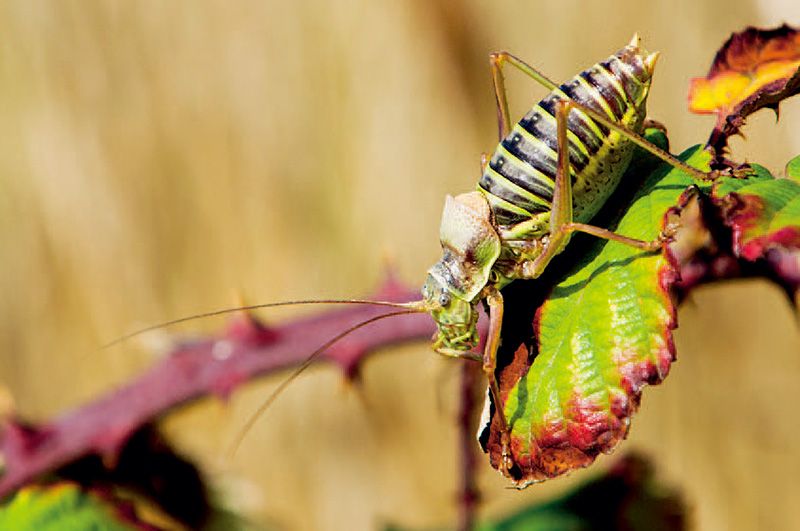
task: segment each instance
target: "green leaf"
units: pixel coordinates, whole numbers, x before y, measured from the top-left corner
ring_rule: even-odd
[[[533,340],[520,344],[506,337],[504,324],[504,352],[515,352],[513,361],[501,373],[501,393],[507,392],[504,408],[511,430],[511,450],[515,467],[509,472],[520,486],[550,478],[591,463],[600,452],[610,452],[627,433],[631,416],[637,409],[642,388],[646,384],[660,383],[668,372],[675,355],[671,332],[676,325],[674,305],[668,290],[675,277],[674,266],[667,253],[649,253],[615,242],[594,240],[583,254],[581,262],[559,280],[536,311],[533,321]],[[656,238],[662,229],[665,216],[694,181],[684,173],[663,163],[644,182],[614,230],[626,236],[648,241]],[[679,157],[693,166],[707,170],[711,156],[696,146]],[[486,444],[495,467],[500,461],[499,432],[496,421]]]
[[[121,508],[95,494],[84,491],[74,484],[66,482],[48,486],[32,486],[24,488],[17,492],[14,497],[0,508],[0,529],[20,531],[59,531],[67,529],[81,530],[88,529],[107,531],[129,531],[133,529],[140,529],[129,514],[123,514]]]
[[[800,249],[800,182],[789,179],[760,178],[734,183],[735,179],[726,179],[725,184],[715,188],[714,201],[721,206],[724,214],[724,221],[733,231],[733,243],[734,251],[738,256],[751,261],[763,257],[769,249]]]

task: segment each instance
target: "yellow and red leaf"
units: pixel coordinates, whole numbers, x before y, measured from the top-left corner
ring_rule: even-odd
[[[738,133],[747,116],[766,106],[777,111],[780,101],[800,92],[800,30],[786,25],[767,30],[750,27],[743,31],[732,35],[717,53],[706,77],[694,78],[691,82],[689,94],[689,110],[699,114],[717,114],[717,122],[707,143],[720,158],[727,145],[727,138]]]

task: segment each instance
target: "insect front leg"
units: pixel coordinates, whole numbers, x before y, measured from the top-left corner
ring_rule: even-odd
[[[652,241],[645,241],[627,237],[606,229],[573,221],[573,210],[572,184],[569,169],[569,158],[567,134],[567,120],[571,108],[578,105],[568,100],[562,100],[557,103],[556,110],[558,157],[550,221],[550,234],[541,248],[541,253],[532,260],[521,262],[518,274],[523,278],[537,278],[542,274],[549,263],[567,244],[573,232],[584,232],[604,239],[616,241],[646,251],[654,251],[660,249],[673,235],[676,227],[671,226],[656,239]]]
[[[497,411],[500,424],[502,455],[502,470],[506,471],[510,469],[513,464],[510,448],[510,429],[502,405],[500,391],[495,372],[497,364],[497,353],[501,338],[501,330],[503,318],[503,297],[496,288],[487,288],[483,293],[483,298],[489,307],[489,328],[484,348],[482,355],[471,351],[461,350],[448,345],[457,344],[471,339],[471,332],[459,337],[451,338],[447,342],[440,336],[433,344],[434,351],[445,356],[480,362],[488,384],[492,399]]]
[[[501,140],[509,134],[511,129],[511,122],[509,116],[509,112],[507,94],[502,67],[507,62],[551,91],[559,86],[549,79],[543,74],[533,67],[508,52],[502,51],[490,53],[490,62],[497,108],[498,125],[499,139]]]
[[[489,308],[489,328],[483,355],[482,369],[488,381],[490,391],[496,410],[497,416],[500,422],[501,452],[501,471],[508,471],[513,465],[510,444],[511,438],[510,427],[506,417],[495,372],[497,364],[497,352],[500,344],[504,305],[502,296],[498,290],[492,289],[485,299]]]

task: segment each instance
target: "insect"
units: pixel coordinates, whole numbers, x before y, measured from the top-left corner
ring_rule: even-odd
[[[315,352],[272,394],[246,425],[245,431],[274,398],[327,347],[354,330],[382,318],[413,312],[429,312],[438,328],[432,349],[446,356],[480,361],[495,405],[501,403],[495,372],[503,312],[502,288],[517,279],[535,279],[543,273],[551,260],[565,248],[574,232],[582,232],[649,251],[656,251],[671,238],[674,227],[668,228],[651,242],[636,240],[587,223],[597,213],[620,182],[637,145],[700,180],[715,176],[691,167],[640,137],[645,125],[647,100],[658,53],[649,53],[641,48],[636,34],[631,42],[603,61],[593,65],[559,86],[534,68],[505,51],[490,55],[498,118],[499,144],[491,157],[482,159],[482,174],[475,191],[446,197],[440,229],[442,256],[428,271],[421,300],[405,303],[359,300],[308,300],[261,304],[200,314],[149,327],[120,338],[115,343],[145,331],[201,317],[242,310],[296,304],[374,304],[402,308],[358,324],[331,339]],[[551,91],[515,124],[510,122],[503,70],[507,62]],[[497,408],[501,423],[502,464],[504,472],[513,465],[510,449],[510,430],[501,408]],[[478,343],[478,306],[484,302],[489,311],[489,330],[483,353],[473,351]]]
[[[480,360],[495,404],[502,404],[495,371],[503,314],[502,288],[517,279],[534,279],[540,276],[553,258],[565,248],[574,232],[583,232],[648,251],[659,250],[671,237],[676,227],[667,228],[655,241],[640,241],[588,224],[616,188],[630,162],[636,144],[701,180],[714,177],[687,165],[642,139],[646,116],[646,103],[658,54],[641,49],[637,34],[630,43],[602,62],[597,63],[559,86],[529,65],[506,52],[492,54],[491,61],[497,107],[500,142],[491,158],[483,161],[483,172],[476,191],[446,198],[440,233],[443,255],[429,270],[420,307],[431,313],[439,328],[433,349],[444,355]],[[510,123],[502,67],[507,62],[552,91],[515,124]],[[489,309],[489,331],[483,354],[478,357],[471,351],[477,343],[477,304],[484,300]],[[501,426],[502,466],[504,471],[512,467],[509,426],[501,407],[497,408]]]

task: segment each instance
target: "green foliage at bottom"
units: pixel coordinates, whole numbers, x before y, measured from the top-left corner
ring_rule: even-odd
[[[98,495],[81,490],[78,485],[71,483],[59,483],[47,486],[32,486],[21,489],[4,505],[0,508],[0,529],[19,531],[52,531],[75,530],[117,531],[128,531],[139,528],[135,524],[122,521],[118,508]]]

